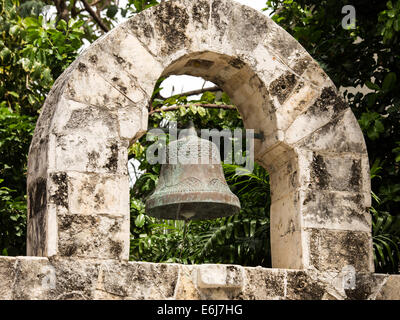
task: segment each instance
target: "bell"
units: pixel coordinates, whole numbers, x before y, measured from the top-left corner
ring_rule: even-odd
[[[166,150],[166,163],[161,166],[159,181],[154,192],[146,202],[146,214],[162,219],[187,220],[202,220],[234,215],[240,211],[240,201],[230,190],[226,182],[223,172],[218,148],[214,143],[198,137],[192,121],[190,127],[182,132],[179,139],[170,143]]]

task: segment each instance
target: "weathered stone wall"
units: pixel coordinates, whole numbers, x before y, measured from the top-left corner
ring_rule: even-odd
[[[327,272],[323,273],[314,271],[275,269],[269,269],[258,267],[243,267],[235,265],[202,265],[192,266],[173,264],[160,264],[137,262],[121,262],[114,260],[102,260],[67,258],[18,257],[0,257],[0,299],[80,299],[112,300],[120,299],[195,300],[238,300],[278,300],[285,299],[289,300],[352,299],[400,299],[400,276],[366,273],[355,273],[354,269],[341,272]]]
[[[46,298],[52,299],[75,298],[161,298],[182,299],[217,298],[270,299],[390,298],[399,297],[397,276],[374,275],[371,232],[369,163],[363,135],[352,112],[343,100],[332,82],[307,52],[286,32],[267,17],[256,11],[230,0],[172,0],[144,11],[111,31],[91,45],[57,80],[47,98],[37,124],[29,153],[28,170],[28,255],[50,258],[0,258],[0,292],[3,298]],[[127,170],[127,147],[147,131],[148,104],[157,78],[173,74],[191,74],[215,82],[229,94],[238,108],[246,127],[265,134],[265,141],[255,141],[256,160],[271,173],[271,238],[273,267],[278,269],[244,268],[236,266],[183,266],[127,262],[129,251],[129,190]],[[351,282],[344,286],[343,278]]]

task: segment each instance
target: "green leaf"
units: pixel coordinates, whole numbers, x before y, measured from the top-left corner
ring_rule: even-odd
[[[0,56],[2,60],[2,61],[7,62],[8,60],[11,55],[11,51],[6,47],[4,47],[0,52]]]
[[[377,84],[373,83],[370,81],[366,81],[365,84],[369,89],[374,90],[380,90],[380,88]]]
[[[399,20],[395,20],[393,24],[394,29],[396,32],[400,31],[400,20],[398,19]]]
[[[12,96],[18,99],[19,98],[19,94],[16,92],[12,91],[8,91],[7,94]]]
[[[193,105],[189,105],[191,106],[189,108],[193,115],[195,115],[197,112],[197,106]]]
[[[394,72],[390,72],[390,73],[386,75],[385,79],[384,79],[382,87],[383,91],[387,92],[394,88],[397,78],[396,74]]]
[[[116,17],[115,16],[118,12],[118,6],[114,5],[110,5],[112,6],[109,6],[106,13],[107,17],[112,18]]]
[[[198,114],[202,117],[205,117],[207,114],[206,109],[200,106],[198,106],[197,109]]]
[[[144,226],[145,220],[145,216],[142,214],[140,214],[136,217],[135,222],[135,226],[139,228],[142,228]]]
[[[13,37],[14,37],[19,33],[20,29],[21,28],[17,25],[13,25],[15,26],[12,26],[9,30],[10,35]]]

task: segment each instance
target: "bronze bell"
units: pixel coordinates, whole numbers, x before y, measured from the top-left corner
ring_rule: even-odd
[[[146,202],[146,212],[152,216],[163,219],[188,220],[202,220],[234,215],[240,211],[240,201],[230,190],[226,182],[223,172],[218,148],[214,143],[198,137],[192,121],[188,129],[184,130],[183,137],[170,143],[166,150],[166,164],[162,164],[158,183],[154,192]]]

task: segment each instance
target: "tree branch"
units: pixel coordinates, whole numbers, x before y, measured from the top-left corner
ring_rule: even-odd
[[[91,6],[90,6],[86,0],[81,0],[86,10],[100,27],[104,32],[108,32],[109,30],[107,26],[106,26],[102,20],[95,12]]]
[[[210,91],[208,92],[213,92],[222,91],[218,86],[214,86],[212,87],[204,88],[190,91],[186,92],[184,92],[180,94],[172,95],[174,96],[178,95],[183,96],[190,96],[204,93],[205,92]],[[166,98],[164,99],[167,99],[173,97],[171,96]]]
[[[209,104],[205,104],[198,103],[194,104],[182,105],[177,105],[169,107],[159,108],[160,109],[151,110],[149,113],[149,115],[156,113],[171,111],[173,111],[177,110],[182,107],[187,108],[188,108],[191,106],[199,106],[205,108],[225,109],[230,110],[235,110],[237,109],[236,106],[232,105],[227,105]]]

